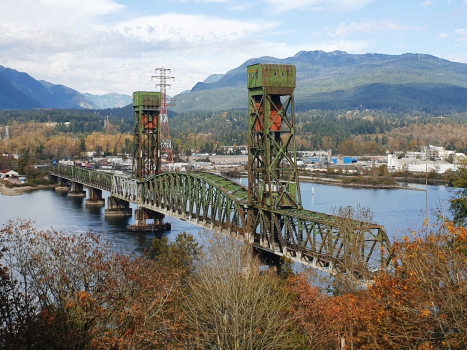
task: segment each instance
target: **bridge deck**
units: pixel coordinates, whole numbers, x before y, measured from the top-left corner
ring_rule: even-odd
[[[134,203],[142,207],[180,218],[209,229],[215,229],[243,240],[261,249],[280,255],[285,255],[298,262],[334,272],[351,272],[355,275],[362,276],[387,264],[391,246],[383,226],[302,209],[277,209],[252,205],[248,201],[248,191],[246,187],[220,175],[202,172],[177,172],[157,174],[142,181],[137,181],[124,176],[76,167],[59,165],[52,169],[51,175],[107,191],[114,197]]]

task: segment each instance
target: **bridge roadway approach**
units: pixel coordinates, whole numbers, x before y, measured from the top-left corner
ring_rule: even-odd
[[[66,165],[55,165],[50,173],[51,177],[58,185],[71,187],[70,195],[84,195],[83,186],[90,187],[90,198],[86,200],[87,205],[103,204],[102,191],[110,192],[106,215],[133,215],[128,203],[134,203],[139,206],[141,223],[145,218],[153,218],[162,222],[165,215],[181,219],[198,226],[240,239],[248,243],[268,256],[286,256],[297,262],[334,274],[339,273],[353,274],[357,278],[371,279],[371,275],[380,268],[386,266],[390,255],[391,245],[383,226],[301,209],[274,209],[249,205],[247,188],[222,176],[203,172],[170,172],[158,174],[141,181],[118,175]]]

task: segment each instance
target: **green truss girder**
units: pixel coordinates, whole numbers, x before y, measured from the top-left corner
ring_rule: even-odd
[[[112,185],[113,175],[108,173],[96,171],[95,170],[58,164],[52,167],[51,175],[52,175],[61,177],[68,180],[78,182],[89,186],[111,192]]]
[[[358,276],[362,276],[388,263],[391,245],[383,226],[302,209],[274,209],[261,207],[248,203],[248,188],[219,175],[201,172],[171,172],[158,174],[141,181],[98,171],[63,165],[59,165],[52,168],[51,175],[78,182],[84,185],[109,191],[113,196],[136,204],[142,207],[160,212],[183,219],[207,228],[220,230],[244,240],[257,247],[277,254],[290,256],[296,260],[324,268],[332,267],[337,270],[351,272]]]

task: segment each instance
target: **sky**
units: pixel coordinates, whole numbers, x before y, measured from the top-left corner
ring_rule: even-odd
[[[170,96],[189,89],[213,73],[224,73],[243,64],[247,59],[265,56],[284,58],[293,56],[300,51],[322,50],[327,52],[339,50],[354,54],[371,53],[391,54],[414,53],[428,54],[454,61],[467,63],[467,0],[194,0],[0,0],[0,65],[27,73],[36,79],[64,85],[84,93],[103,94],[114,92],[131,95],[133,91],[159,91],[151,77],[157,75],[155,69],[161,67],[170,68],[175,79],[167,92]]]

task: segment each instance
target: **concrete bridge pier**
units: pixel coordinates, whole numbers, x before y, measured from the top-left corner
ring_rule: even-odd
[[[55,177],[55,191],[67,191],[69,190],[67,184],[67,180],[60,177]]]
[[[87,200],[85,201],[87,206],[101,206],[105,205],[105,201],[102,197],[102,190],[91,187],[89,187],[89,199],[85,199]]]
[[[105,216],[132,216],[132,210],[129,205],[129,202],[109,195],[108,200],[108,209],[105,209]]]
[[[84,185],[73,181],[71,183],[71,188],[67,195],[70,197],[84,197],[86,196],[86,192],[84,190]]]
[[[128,225],[128,230],[133,231],[167,231],[171,230],[171,223],[164,223],[165,214],[160,213],[155,211],[144,208],[135,209],[135,215],[136,225]],[[147,224],[147,219],[153,219],[155,223],[151,224]]]

